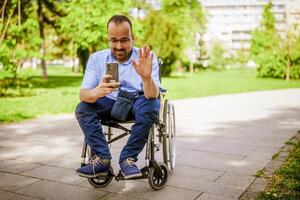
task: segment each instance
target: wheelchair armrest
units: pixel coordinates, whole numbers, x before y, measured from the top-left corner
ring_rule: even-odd
[[[159,87],[159,91],[162,93],[166,93],[167,91],[167,90],[161,87]]]

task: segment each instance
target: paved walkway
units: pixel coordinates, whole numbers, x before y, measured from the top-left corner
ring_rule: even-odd
[[[119,200],[157,199],[184,200],[224,200],[237,199],[241,195],[254,179],[257,170],[262,169],[271,159],[272,155],[278,151],[288,139],[295,135],[300,128],[300,89],[283,90],[235,94],[175,101],[177,128],[177,164],[175,172],[170,178],[166,187],[159,191],[153,191],[146,180],[125,181],[117,182],[114,179],[108,187],[101,189],[93,189],[85,179],[78,177],[73,170],[79,167],[82,142],[83,138],[80,130],[73,116],[69,115],[50,116],[15,124],[0,125],[0,199],[30,200],[34,199],[81,200],[106,200],[110,199]],[[112,145],[114,169],[118,170],[117,161],[120,150],[125,140]],[[143,158],[141,158],[139,165],[143,165]]]

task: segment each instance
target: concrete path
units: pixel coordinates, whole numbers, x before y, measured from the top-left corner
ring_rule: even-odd
[[[300,89],[281,90],[227,95],[175,101],[177,128],[177,163],[175,172],[170,178],[166,187],[159,191],[153,191],[148,184],[147,180],[112,182],[108,187],[101,189],[95,189],[83,178],[78,177],[73,170],[79,167],[81,149],[83,137],[73,115],[48,116],[24,122],[0,126],[0,199],[7,200],[11,199],[24,200],[42,199],[73,200],[106,200],[110,199],[119,200],[158,199],[183,200],[224,200],[237,199],[253,181],[255,173],[270,162],[272,155],[278,151],[288,139],[295,135],[300,128]],[[117,162],[120,150],[127,138],[112,145],[114,169],[118,170]],[[143,159],[142,154],[138,165],[143,166]]]

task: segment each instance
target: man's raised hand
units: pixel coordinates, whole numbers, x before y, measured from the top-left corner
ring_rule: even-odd
[[[139,49],[139,57],[137,63],[134,59],[132,62],[133,65],[136,71],[141,77],[143,79],[150,79],[151,77],[152,71],[152,67],[153,53],[151,53],[150,48],[146,47]]]

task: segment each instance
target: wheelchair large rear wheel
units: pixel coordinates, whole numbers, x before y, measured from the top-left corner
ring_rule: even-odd
[[[105,176],[101,176],[94,178],[88,178],[88,182],[93,186],[96,188],[100,188],[105,187],[111,182],[114,176],[112,175],[114,174],[113,169],[111,166],[110,169],[107,175]]]
[[[165,185],[167,181],[169,172],[167,167],[163,162],[162,164],[161,162],[157,164],[159,164],[161,169],[161,176],[158,170],[154,167],[152,167],[149,171],[148,177],[148,181],[150,185],[154,190],[158,190],[162,189]]]
[[[176,161],[176,147],[175,138],[176,136],[175,131],[176,133],[175,126],[175,112],[173,104],[169,103],[166,99],[164,105],[163,122],[165,126],[165,131],[163,135],[163,159],[168,168],[170,173],[172,173],[175,167]]]

